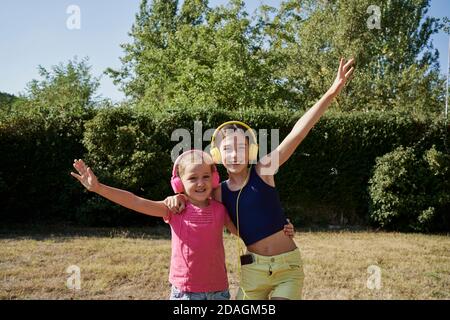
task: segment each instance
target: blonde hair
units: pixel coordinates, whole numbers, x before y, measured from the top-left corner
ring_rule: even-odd
[[[177,167],[177,173],[180,178],[184,173],[187,165],[192,164],[208,164],[210,167],[212,173],[214,170],[214,163],[210,155],[209,155],[205,152],[201,151],[199,152],[192,152],[185,155],[179,160]]]

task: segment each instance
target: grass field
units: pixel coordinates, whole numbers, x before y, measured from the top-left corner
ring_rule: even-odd
[[[82,229],[70,228],[32,231],[0,230],[0,299],[167,299],[169,293],[168,272],[170,257],[170,232],[167,227],[142,229]],[[305,280],[302,299],[450,299],[450,237],[445,235],[430,235],[356,231],[314,232],[302,231],[296,234],[295,240],[301,250],[304,263]],[[236,260],[236,241],[231,235],[224,235],[231,294],[233,299],[237,289]],[[68,290],[66,283],[70,274],[65,271],[72,265],[78,266],[81,271],[81,290]],[[369,289],[366,285],[371,274],[367,268],[373,264],[381,269],[381,288]]]

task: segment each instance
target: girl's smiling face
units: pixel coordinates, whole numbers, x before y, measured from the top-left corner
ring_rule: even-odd
[[[249,161],[248,153],[249,151],[249,146],[248,139],[242,130],[237,130],[231,134],[227,134],[221,141],[219,150],[221,154],[223,164],[229,173],[238,173],[247,168]]]
[[[184,187],[184,193],[188,196],[190,200],[194,205],[201,206],[207,205],[207,200],[211,197],[212,189],[212,169],[211,165],[204,162],[200,163],[188,163],[183,166],[183,171],[180,177]]]

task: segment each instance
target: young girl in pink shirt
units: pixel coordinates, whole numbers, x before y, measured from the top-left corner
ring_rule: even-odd
[[[230,298],[223,242],[223,227],[225,226],[231,233],[236,234],[236,229],[225,208],[220,202],[212,199],[212,191],[219,186],[220,179],[216,168],[210,156],[202,151],[198,150],[191,150],[180,155],[174,164],[171,182],[172,187],[176,193],[183,193],[187,198],[186,205],[183,214],[174,214],[168,210],[163,201],[153,201],[139,197],[127,191],[107,186],[99,182],[90,168],[81,160],[75,160],[74,167],[80,174],[70,173],[76,178],[90,191],[98,194],[118,204],[141,213],[153,216],[162,217],[166,223],[170,224],[172,236],[172,250],[169,280],[172,285],[170,300],[225,300]],[[290,227],[286,226],[286,233],[291,234]]]

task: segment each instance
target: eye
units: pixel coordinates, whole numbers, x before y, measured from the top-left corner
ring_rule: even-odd
[[[210,177],[210,175],[204,175],[203,178],[205,179],[209,179]]]

